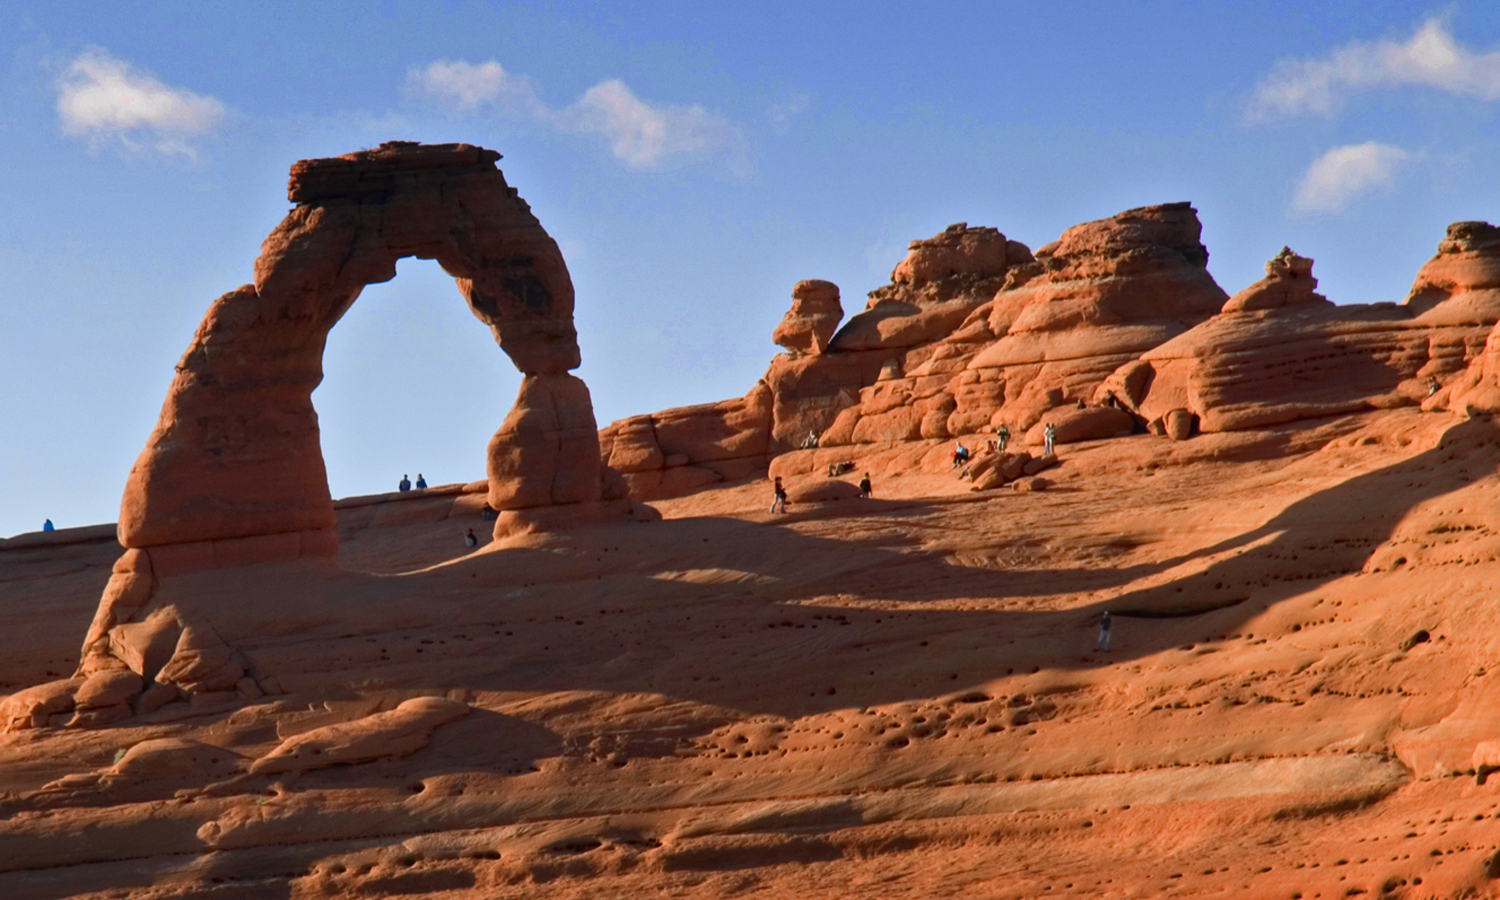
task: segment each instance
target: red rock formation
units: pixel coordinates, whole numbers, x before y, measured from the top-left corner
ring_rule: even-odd
[[[261,693],[243,660],[215,634],[202,609],[195,618],[159,599],[161,580],[194,571],[335,554],[338,544],[311,395],[321,380],[325,337],[367,284],[390,280],[401,257],[435,259],[456,281],[459,293],[525,376],[515,406],[488,446],[488,504],[499,512],[496,537],[599,516],[605,484],[589,390],[568,372],[581,362],[573,322],[573,286],[558,248],[495,166],[499,153],[464,144],[426,146],[397,142],[338,158],[300,161],[291,169],[288,196],[296,205],[265,241],[254,266],[255,280],[215,300],[178,365],[160,417],[127,481],[118,531],[127,552],[116,566],[84,644],[74,705],[82,724],[103,724],[131,713],[126,703],[147,688],[138,704],[166,702],[178,694]]]
[[[1333,305],[1315,292],[1310,261],[1284,250],[1267,264],[1267,277],[1235,295],[1219,315],[1118,369],[1097,393],[1111,393],[1146,420],[1162,419],[1175,410],[1198,417],[1200,429],[1207,432],[1253,429],[1302,419],[1418,403],[1431,393],[1429,380],[1442,382],[1469,366],[1468,373],[1450,388],[1455,394],[1473,395],[1484,378],[1482,358],[1470,366],[1500,314],[1500,242],[1483,223],[1457,223],[1419,274],[1405,304]],[[1428,404],[1447,402],[1448,390]]]
[[[1223,305],[1222,312],[1236,312],[1278,308],[1304,304],[1331,305],[1325,297],[1314,292],[1318,280],[1311,274],[1313,260],[1296,254],[1284,246],[1279,253],[1265,264],[1266,277],[1235,294]]]
[[[826,351],[829,341],[843,316],[838,286],[830,282],[821,280],[804,280],[795,285],[792,293],[793,303],[772,333],[773,342],[787,349],[793,356],[822,354]]]
[[[905,375],[887,379],[863,391],[860,404],[845,411],[823,437],[823,445],[866,444],[967,435],[1005,424],[1014,430],[1031,428],[1051,408],[1088,396],[1119,365],[1210,316],[1226,297],[1206,271],[1207,251],[1198,240],[1202,228],[1191,205],[1178,203],[1126,211],[1110,218],[1072,227],[1029,259],[1010,269],[991,301],[973,306],[963,323],[937,340],[906,353]]]
[[[268,551],[272,556],[327,555],[337,546],[330,532],[334,522],[318,440],[317,418],[309,397],[322,378],[321,357],[326,335],[367,284],[390,280],[401,256],[435,259],[455,278],[460,293],[520,370],[530,376],[562,377],[579,363],[571,282],[559,250],[494,164],[500,154],[464,144],[425,146],[397,142],[338,158],[300,161],[292,167],[288,196],[297,205],[265,241],[254,268],[255,282],[224,295],[212,305],[183,357],[157,425],[130,476],[122,503],[120,537],[127,548],[279,535],[302,535]],[[526,451],[508,446],[512,432],[502,427],[490,452],[507,460],[491,468],[528,480],[524,489],[497,483],[492,497],[519,507],[598,500],[578,483],[598,480],[593,429],[571,428],[561,454],[575,469],[560,482],[549,469],[542,479],[563,486],[554,498],[551,487],[537,488],[514,464]],[[566,392],[573,420],[593,420],[586,390]]]
[[[1033,261],[1029,249],[992,228],[971,228],[961,222],[930,239],[911,242],[908,253],[893,271],[891,283],[870,293],[867,307],[827,338],[842,311],[836,285],[823,281],[803,281],[794,286],[792,306],[773,333],[773,340],[791,352],[775,357],[757,385],[742,398],[669,410],[612,423],[600,432],[602,460],[622,473],[638,500],[676,496],[725,479],[736,479],[763,473],[772,456],[828,438],[839,414],[860,402],[861,391],[931,357],[934,340],[945,337],[1007,281],[1008,274]],[[899,439],[921,433],[920,421],[929,409],[901,410],[890,423],[873,419],[862,434]],[[903,390],[887,408],[901,407],[909,392]],[[940,415],[945,420],[952,403]]]
[[[1495,321],[1500,317],[1500,228],[1484,222],[1459,222],[1451,225],[1435,256],[1420,269],[1405,304],[1427,319],[1449,324]],[[1500,412],[1500,337],[1491,330],[1482,352],[1449,384],[1427,400],[1424,405],[1461,410],[1465,408],[1492,413]]]

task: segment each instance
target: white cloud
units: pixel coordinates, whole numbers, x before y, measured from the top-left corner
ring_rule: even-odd
[[[686,107],[654,106],[641,100],[620,80],[608,80],[592,87],[575,103],[555,114],[553,119],[561,128],[579,133],[600,135],[608,141],[615,156],[634,168],[654,168],[669,157],[703,152],[732,146],[738,138],[738,130],[725,120],[709,114],[699,105]]]
[[[730,168],[740,175],[747,170],[742,129],[698,105],[680,106],[653,104],[640,98],[622,81],[613,78],[592,86],[573,104],[555,109],[542,102],[529,78],[505,72],[497,61],[478,64],[440,61],[408,71],[407,91],[411,96],[431,100],[458,112],[470,113],[488,107],[507,115],[527,117],[558,131],[604,138],[614,156],[633,169],[655,169],[674,159],[726,153]]]
[[[1390,187],[1400,166],[1412,158],[1412,154],[1400,148],[1373,142],[1337,147],[1322,155],[1308,168],[1296,190],[1293,206],[1295,211],[1306,213],[1326,213],[1339,212],[1360,196],[1372,190]]]
[[[1283,61],[1255,87],[1246,116],[1251,122],[1302,115],[1330,115],[1337,109],[1344,95],[1355,90],[1380,87],[1423,86],[1458,95],[1489,101],[1500,99],[1500,50],[1480,54],[1459,45],[1439,17],[1426,20],[1407,41],[1354,42],[1320,59]]]
[[[460,111],[471,112],[487,104],[495,104],[511,112],[530,112],[542,108],[528,77],[509,74],[495,60],[476,65],[463,61],[435,61],[423,69],[411,69],[408,73],[408,89],[414,95],[427,97]]]
[[[57,83],[58,94],[57,109],[63,133],[95,142],[115,142],[132,151],[150,150],[168,156],[196,157],[195,140],[211,132],[226,116],[226,107],[217,99],[166,86],[148,74],[140,72],[98,47],[81,52],[64,70]]]

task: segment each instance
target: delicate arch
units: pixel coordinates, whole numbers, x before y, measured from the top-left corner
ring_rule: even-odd
[[[252,282],[220,297],[211,305],[179,363],[158,421],[128,478],[119,523],[120,542],[130,549],[280,535],[276,558],[336,553],[335,522],[311,395],[322,379],[322,356],[327,334],[367,284],[390,281],[402,256],[436,260],[455,279],[460,293],[525,377],[515,407],[489,446],[490,503],[496,510],[598,502],[600,491],[597,435],[587,387],[567,372],[581,363],[572,315],[574,288],[558,247],[495,165],[501,154],[466,144],[428,145],[391,141],[374,150],[293,164],[287,195],[296,205],[263,242]]]

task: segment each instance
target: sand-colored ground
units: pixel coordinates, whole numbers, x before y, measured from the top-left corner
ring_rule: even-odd
[[[879,478],[873,499],[798,506],[771,516],[764,481],[658,502],[663,521],[602,526],[466,552],[454,521],[381,526],[344,512],[340,567],[281,564],[204,573],[170,583],[179,609],[213,610],[215,625],[281,693],[210,708],[179,703],[108,728],[16,730],[0,739],[0,897],[152,897],[796,897],[1500,897],[1500,777],[1480,785],[1472,772],[1476,745],[1500,736],[1500,623],[1500,426],[1489,420],[1404,410],[1176,442],[1149,435],[1068,446],[1047,490],[972,492],[948,471]],[[0,549],[6,630],[0,636],[0,693],[69,674],[116,548],[58,539]],[[249,766],[299,734],[317,752],[375,755],[334,765]],[[469,703],[467,716],[391,724],[397,704],[420,695]],[[1094,653],[1098,613],[1114,613],[1112,651]],[[140,745],[163,737],[212,745],[189,756],[181,743]]]

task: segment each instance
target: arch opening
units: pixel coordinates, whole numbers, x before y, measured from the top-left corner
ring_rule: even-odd
[[[396,279],[367,286],[329,334],[323,353],[323,379],[311,396],[319,422],[321,448],[331,494],[334,498],[392,491],[404,473],[415,481],[420,472],[431,485],[484,479],[486,446],[518,390],[521,377],[455,292],[454,279],[433,262],[409,257],[398,260]]]

